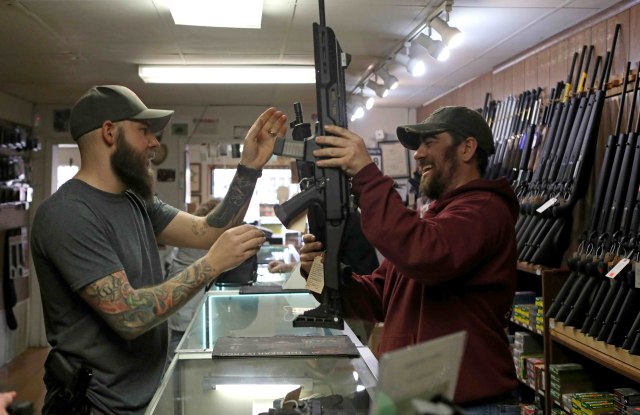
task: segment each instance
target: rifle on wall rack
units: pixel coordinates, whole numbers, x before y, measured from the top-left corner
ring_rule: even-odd
[[[585,231],[577,254],[568,261],[572,273],[547,312],[549,317],[581,329],[583,333],[614,346],[627,349],[633,354],[640,354],[640,291],[635,282],[635,269],[640,258],[640,114],[634,131],[633,126],[640,80],[640,62],[637,63],[630,110],[625,112],[625,103],[631,63],[628,61],[623,78],[620,105],[614,132],[608,136],[601,170],[597,183],[589,228]],[[626,132],[621,132],[624,113],[628,113]],[[561,311],[564,307],[572,309],[564,318]],[[596,289],[584,279],[597,282]],[[565,299],[563,304],[561,294]]]
[[[586,194],[591,167],[594,159],[600,121],[602,114],[611,67],[616,45],[621,25],[617,25],[611,49],[607,54],[603,64],[599,83],[597,89],[595,84],[602,61],[602,57],[597,57],[588,88],[585,87],[592,58],[593,47],[583,46],[578,67],[579,76],[572,80],[573,66],[568,78],[573,82],[571,98],[564,102],[557,102],[551,112],[550,119],[540,161],[525,192],[521,196],[522,225],[518,227],[519,260],[545,265],[557,266],[563,258],[555,252],[558,246],[568,246],[569,238],[571,213],[576,203]],[[566,83],[564,97],[569,88]],[[574,53],[574,65],[577,58]],[[582,67],[583,59],[587,63]]]

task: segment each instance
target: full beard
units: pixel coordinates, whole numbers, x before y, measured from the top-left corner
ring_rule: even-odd
[[[457,146],[453,145],[446,149],[444,160],[442,164],[446,165],[448,161],[449,167],[446,172],[434,164],[431,165],[433,166],[427,175],[421,177],[420,186],[420,190],[422,194],[433,200],[438,199],[447,191],[451,183],[451,178],[453,178],[457,172],[458,168],[458,162],[455,151]]]
[[[117,148],[111,158],[111,165],[115,173],[118,177],[126,186],[129,189],[141,197],[144,201],[149,202],[153,200],[154,188],[153,172],[148,164],[148,160],[144,154],[137,153],[135,149],[128,144],[125,138],[123,130],[119,128],[116,143]]]

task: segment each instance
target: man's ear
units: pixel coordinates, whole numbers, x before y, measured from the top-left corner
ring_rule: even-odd
[[[467,137],[463,142],[461,146],[462,150],[461,158],[464,162],[468,162],[474,158],[478,145],[477,141],[475,137]]]
[[[102,138],[109,147],[115,144],[116,139],[118,132],[118,126],[111,121],[107,120],[108,121],[104,121],[101,127],[101,134]]]

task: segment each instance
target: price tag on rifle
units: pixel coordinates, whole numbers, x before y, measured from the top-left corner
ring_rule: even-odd
[[[307,216],[307,212],[306,208],[303,212],[293,219],[292,219],[287,227],[287,229],[297,231],[303,234],[306,230]]]
[[[309,290],[318,294],[321,294],[324,287],[324,270],[321,256],[315,257],[306,282],[305,288]]]
[[[629,258],[622,258],[606,275],[606,276],[613,279],[614,278],[624,269],[627,264],[629,264],[630,260]]]
[[[536,208],[536,212],[541,213],[542,213],[546,210],[555,205],[557,201],[557,197],[553,197],[542,205],[537,209]]]
[[[635,262],[633,266],[634,266],[635,274],[635,285],[634,283],[635,288],[640,288],[640,266],[638,266],[638,262]]]

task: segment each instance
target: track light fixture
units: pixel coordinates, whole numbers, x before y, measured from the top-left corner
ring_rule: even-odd
[[[409,73],[411,73],[413,77],[422,76],[426,71],[426,67],[423,61],[416,58],[411,58],[408,53],[408,47],[409,46],[405,45],[405,53],[398,52],[394,57],[395,61],[405,66]]]
[[[430,23],[430,26],[440,34],[443,40],[451,50],[461,44],[464,38],[463,33],[458,29],[454,27],[450,27],[447,22],[446,22],[439,17],[435,17]]]
[[[375,99],[372,97],[365,98],[362,92],[359,94],[353,94],[347,105],[348,114],[350,114],[350,119],[352,122],[358,119],[363,117],[366,111],[371,109],[374,105]]]
[[[361,95],[362,98],[365,102],[365,109],[367,110],[371,110],[375,104],[375,98],[373,97],[364,98],[364,97],[365,96]]]
[[[365,112],[364,106],[360,103],[359,102],[355,102],[353,103],[349,103],[347,106],[348,113],[350,116],[350,121],[352,122],[358,119],[363,117]]]
[[[383,81],[385,87],[389,90],[393,90],[397,88],[399,84],[398,78],[390,74],[387,69],[383,67],[377,72],[377,76],[379,76]]]
[[[450,55],[449,49],[442,40],[435,40],[429,36],[423,33],[421,33],[416,37],[415,41],[426,49],[430,55],[439,61],[444,61],[448,59]]]
[[[410,55],[410,46],[414,41],[426,49],[431,56],[440,61],[448,59],[450,54],[449,50],[459,45],[464,36],[458,28],[450,27],[448,23],[454,0],[434,0],[427,3],[435,3],[428,15],[408,34],[382,59],[377,64],[370,66],[360,79],[352,91],[352,95],[358,89],[362,90],[365,86],[374,90],[379,97],[384,97],[388,91],[398,86],[398,79],[389,73],[387,66],[392,61],[396,62],[405,67],[413,77],[422,76],[426,71],[426,66],[423,61]],[[431,37],[432,34],[441,36],[435,38]],[[384,82],[381,86],[378,77]],[[431,31],[435,30],[437,34]]]
[[[379,84],[372,80],[369,80],[365,86],[373,90],[376,94],[378,97],[382,98],[386,97],[388,95],[389,91],[384,85]]]

